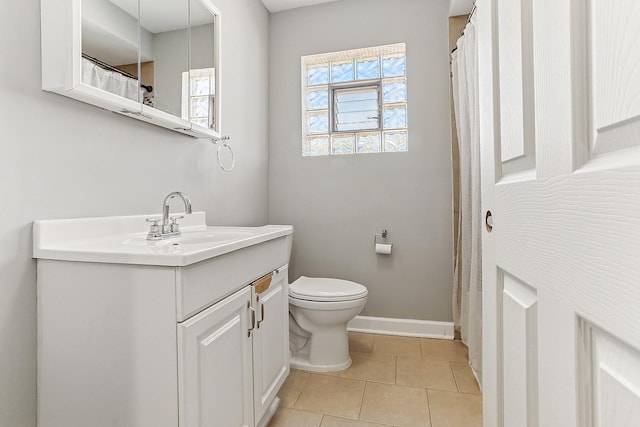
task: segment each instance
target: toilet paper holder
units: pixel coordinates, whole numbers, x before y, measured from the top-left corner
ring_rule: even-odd
[[[387,240],[387,239],[389,235],[388,230],[384,229],[379,233],[374,235],[374,250],[377,244],[389,244]]]
[[[390,255],[392,251],[393,244],[389,243],[387,239],[389,234],[387,230],[383,229],[381,233],[374,235],[374,252],[377,254]]]
[[[388,231],[385,229],[384,229],[380,232],[382,233],[376,234],[374,236],[374,246],[378,243],[385,243],[383,242],[379,242],[379,239],[387,239],[388,235]]]

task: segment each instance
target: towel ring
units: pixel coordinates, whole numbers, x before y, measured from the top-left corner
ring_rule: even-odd
[[[221,142],[217,149],[217,160],[220,168],[224,171],[232,171],[235,166],[235,156],[233,151],[227,141],[230,140],[230,136],[224,136],[218,139],[214,139],[215,143]],[[231,155],[231,164],[227,169],[223,166],[221,158],[221,153],[223,148],[227,148]]]

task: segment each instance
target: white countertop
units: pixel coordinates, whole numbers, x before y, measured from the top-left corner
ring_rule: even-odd
[[[159,215],[150,215],[86,218],[35,221],[33,227],[33,257],[39,259],[90,262],[168,266],[185,266],[270,240],[293,234],[293,225],[268,225],[257,227],[227,227],[207,226],[205,212],[196,212],[180,220],[182,236],[158,241],[145,240],[150,226],[144,219]]]

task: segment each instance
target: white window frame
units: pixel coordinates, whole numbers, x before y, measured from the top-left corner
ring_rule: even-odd
[[[366,80],[337,83],[329,83],[328,87],[329,95],[329,136],[336,134],[342,134],[364,132],[382,131],[382,88],[381,79],[375,79],[373,80]],[[366,128],[356,131],[339,131],[337,128],[338,122],[337,118],[336,99],[336,92],[371,87],[375,87],[377,91],[377,100],[378,108],[377,115],[378,126],[375,128]]]
[[[205,68],[201,69],[193,69],[182,73],[182,105],[181,112],[182,118],[190,122],[198,118],[191,116],[191,98],[204,96],[206,95],[200,95],[192,96],[190,89],[191,78],[208,77],[211,79],[210,86],[210,92],[207,96],[209,97],[208,120],[209,125],[208,128],[215,129],[215,96],[215,68]]]
[[[406,46],[403,42],[397,44],[335,52],[324,54],[304,56],[301,58],[302,78],[302,153],[303,157],[312,156],[325,156],[349,154],[399,152],[408,151],[408,100],[406,58]],[[378,96],[378,128],[342,131],[337,130],[335,91],[377,86]],[[394,81],[404,81],[406,97],[404,101],[384,103],[384,85]],[[384,116],[385,108],[392,108],[403,107],[405,111],[405,120],[404,127],[384,127]],[[366,79],[358,79],[357,63],[368,58],[378,58],[378,77]],[[353,62],[353,74],[350,80],[336,82],[332,81],[332,63]],[[390,57],[403,57],[405,66],[403,75],[385,76],[383,72],[383,59]],[[308,94],[314,89],[323,90],[326,86],[328,93],[328,108],[313,109],[308,106]],[[326,132],[318,133],[311,132],[309,115],[315,112],[321,116],[326,112],[328,122]],[[328,70],[327,83],[309,84],[309,68],[317,67],[326,65]],[[378,132],[379,151],[360,151],[360,138],[368,138]],[[335,151],[333,141],[340,138],[348,138],[352,136],[353,147],[351,152]],[[404,135],[403,149],[387,150],[387,137]],[[313,153],[310,142],[315,140],[321,140],[329,145],[325,153]]]

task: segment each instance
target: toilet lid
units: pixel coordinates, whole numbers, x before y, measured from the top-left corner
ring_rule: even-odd
[[[293,298],[311,301],[344,301],[362,298],[367,296],[368,292],[366,287],[360,284],[353,282],[339,279],[323,278],[313,278],[302,276],[289,286],[289,296]]]

